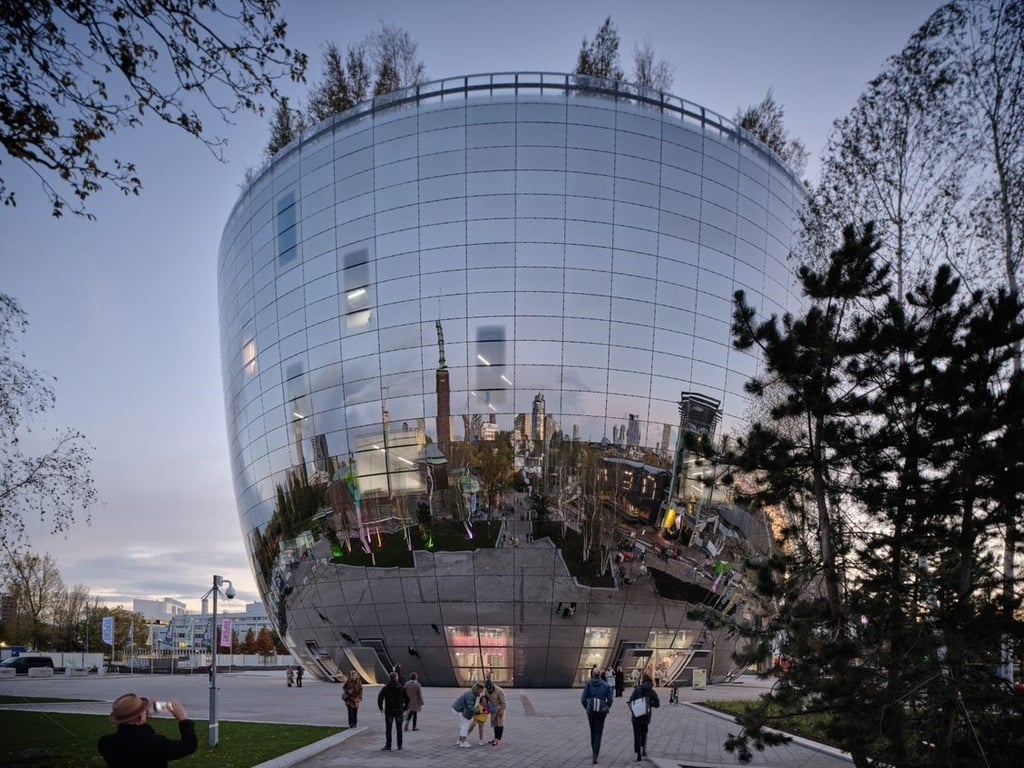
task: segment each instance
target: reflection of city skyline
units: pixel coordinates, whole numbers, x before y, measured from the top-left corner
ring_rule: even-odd
[[[318,126],[277,156],[245,187],[226,225],[219,266],[228,433],[240,519],[267,604],[299,657],[330,675],[331,664],[369,670],[394,647],[416,647],[433,684],[455,684],[490,655],[504,680],[527,685],[565,685],[577,681],[584,659],[612,661],[664,631],[658,643],[695,643],[700,627],[687,617],[688,601],[709,599],[707,585],[684,585],[668,566],[657,590],[628,591],[622,578],[593,584],[621,524],[657,521],[667,502],[698,495],[704,478],[679,436],[699,421],[680,412],[686,392],[716,403],[708,434],[728,433],[747,413],[743,384],[757,371],[757,358],[730,345],[731,297],[741,287],[764,314],[782,313],[793,304],[786,265],[802,186],[775,157],[719,117],[670,95],[592,91],[593,82],[560,75],[519,74],[445,81],[443,101],[417,90],[397,109],[378,104]],[[527,494],[547,503],[565,541],[534,541]],[[719,499],[711,488],[693,503],[693,520],[710,532],[701,507]],[[723,544],[709,538],[698,558]],[[525,546],[500,547],[503,534]],[[466,658],[451,655],[456,639]]]

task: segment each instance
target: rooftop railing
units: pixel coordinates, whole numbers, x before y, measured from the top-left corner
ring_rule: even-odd
[[[799,185],[800,181],[783,159],[755,136],[721,114],[667,92],[630,83],[576,74],[537,72],[501,72],[496,73],[468,75],[420,83],[364,101],[348,110],[326,119],[306,130],[303,135],[266,160],[249,176],[250,182],[260,176],[267,167],[303,143],[328,131],[382,112],[433,102],[467,101],[477,96],[493,97],[503,93],[522,94],[561,95],[567,98],[574,94],[599,96],[654,109],[665,115],[672,116],[700,131],[716,133],[720,139],[736,141],[758,151],[784,170],[794,183]]]

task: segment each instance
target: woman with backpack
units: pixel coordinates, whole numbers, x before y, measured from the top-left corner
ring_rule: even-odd
[[[605,681],[599,670],[595,668],[591,672],[591,678],[583,690],[581,696],[581,703],[587,714],[590,731],[593,764],[597,763],[601,745],[605,720],[611,706],[613,697],[611,688]]]
[[[634,746],[637,762],[648,755],[646,749],[648,731],[651,719],[651,710],[661,705],[650,674],[644,673],[642,677],[640,683],[633,691],[628,701],[628,705],[630,710],[634,737]]]

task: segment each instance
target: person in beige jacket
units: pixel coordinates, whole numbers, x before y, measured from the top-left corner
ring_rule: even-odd
[[[500,746],[504,730],[506,706],[506,698],[504,690],[492,682],[489,676],[485,681],[485,687],[486,693],[489,699],[494,708],[491,716],[491,723],[494,733],[494,737],[491,743],[494,746]]]
[[[352,670],[349,674],[348,678],[343,685],[343,700],[347,708],[348,714],[348,724],[350,728],[357,727],[358,717],[358,710],[363,698],[363,687],[356,671]]]
[[[413,732],[418,730],[417,723],[418,712],[422,709],[424,703],[421,685],[418,680],[418,673],[413,672],[404,687],[409,700],[405,725],[405,730],[409,730],[411,722]]]

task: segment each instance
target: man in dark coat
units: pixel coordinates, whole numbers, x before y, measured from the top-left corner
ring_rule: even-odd
[[[116,732],[102,736],[98,743],[98,750],[109,768],[166,768],[169,761],[186,757],[197,750],[197,740],[193,721],[189,720],[182,705],[176,701],[169,702],[167,711],[177,720],[181,739],[176,741],[159,734],[146,722],[151,704],[149,699],[128,692],[115,700],[112,706],[111,719],[118,727]]]
[[[403,738],[402,723],[403,714],[409,703],[409,698],[405,689],[399,681],[398,672],[392,672],[387,683],[378,694],[378,707],[385,717],[386,744],[382,749],[389,752],[392,748],[392,725],[397,735],[397,749],[401,751]]]

